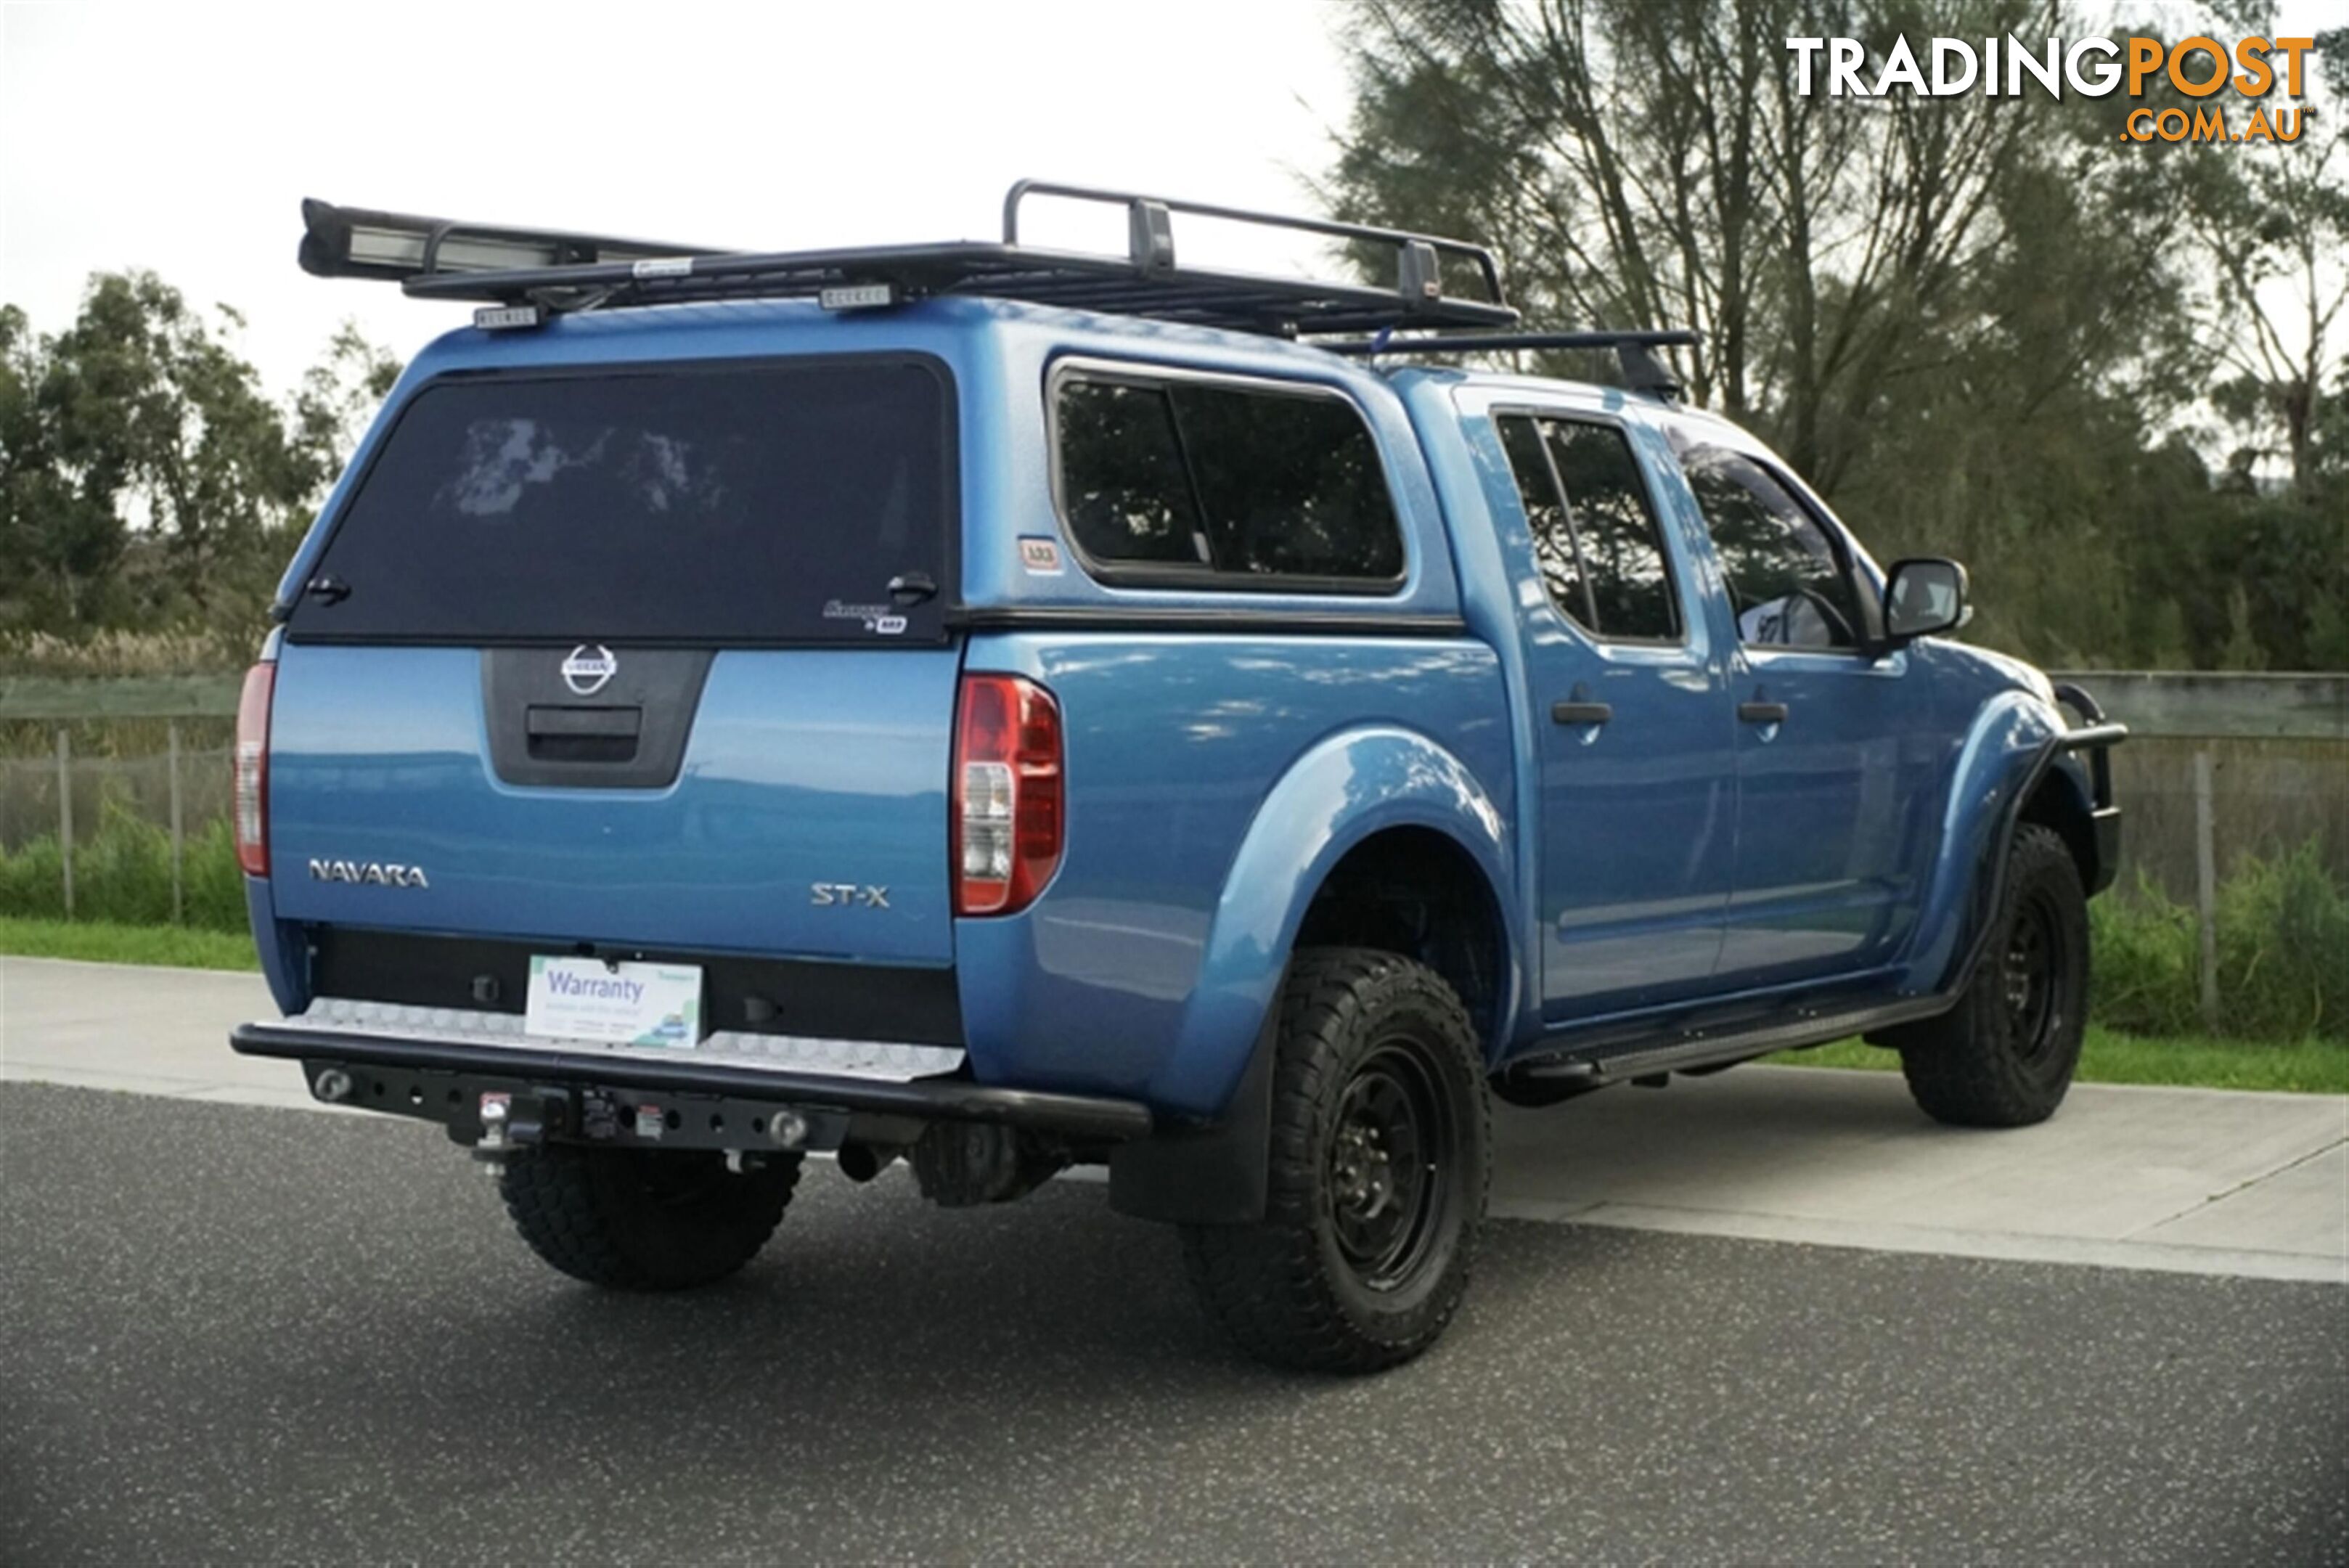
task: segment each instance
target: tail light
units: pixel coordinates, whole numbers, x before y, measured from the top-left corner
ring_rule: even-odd
[[[275,667],[273,661],[253,665],[246,674],[238,708],[233,759],[233,806],[236,853],[241,868],[248,875],[265,877],[269,871],[267,832],[268,728]]]
[[[1061,857],[1064,836],[1061,724],[1051,693],[1022,677],[968,673],[962,680],[956,732],[954,796],[955,909],[962,916],[1015,913],[1032,902],[1053,876]]]

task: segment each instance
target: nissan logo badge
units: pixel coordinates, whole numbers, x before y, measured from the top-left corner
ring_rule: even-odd
[[[616,672],[616,659],[608,649],[600,645],[580,645],[564,659],[560,669],[565,683],[574,693],[582,697],[592,696],[605,687]]]

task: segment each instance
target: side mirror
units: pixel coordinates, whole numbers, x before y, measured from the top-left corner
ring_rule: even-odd
[[[1895,644],[1957,628],[1971,618],[1966,600],[1968,579],[1964,566],[1951,559],[1920,557],[1897,561],[1888,576],[1885,597],[1886,637]]]

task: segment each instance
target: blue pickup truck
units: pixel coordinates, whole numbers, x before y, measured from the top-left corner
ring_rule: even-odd
[[[942,1205],[1008,1201],[1072,1166],[1104,1166],[1116,1210],[1175,1224],[1204,1308],[1249,1353],[1283,1366],[1360,1372],[1407,1360],[1440,1336],[1468,1282],[1487,1189],[1490,1097],[1532,1106],[1857,1034],[1897,1051],[1923,1112],[1954,1125],[2014,1127],[2054,1111],[2077,1059],[2089,977],[2085,900],[2114,878],[2118,824],[2095,701],[2013,659],[1961,644],[1965,573],[1937,558],[1879,566],[1797,474],[1746,432],[1682,403],[1663,357],[1685,332],[1526,333],[1487,252],[1455,240],[1027,182],[1007,200],[1002,240],[786,254],[641,244],[306,204],[304,266],[479,307],[409,366],[288,569],[238,721],[235,818],[254,933],[281,1018],[238,1027],[236,1051],[298,1061],[319,1100],[433,1121],[493,1165],[521,1236],[556,1270],[624,1290],[694,1287],[740,1270],[776,1230],[810,1151],[865,1181],[899,1158]],[[1270,276],[1177,263],[1176,217],[1302,229],[1393,265],[1377,284]],[[1021,244],[1023,202],[1108,203],[1128,240],[1115,254]],[[1454,369],[1516,349],[1611,349],[1620,387]]]

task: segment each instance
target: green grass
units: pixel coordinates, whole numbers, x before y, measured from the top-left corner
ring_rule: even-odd
[[[257,970],[257,957],[250,935],[202,929],[0,917],[0,953],[110,962],[221,970]]]
[[[2294,1043],[2220,1039],[2196,1035],[2146,1037],[2090,1025],[2077,1076],[2085,1082],[2349,1094],[2349,1042],[2312,1037]],[[1778,1053],[1765,1059],[1782,1064],[1889,1070],[1899,1067],[1897,1053],[1850,1039],[1811,1049]]]

